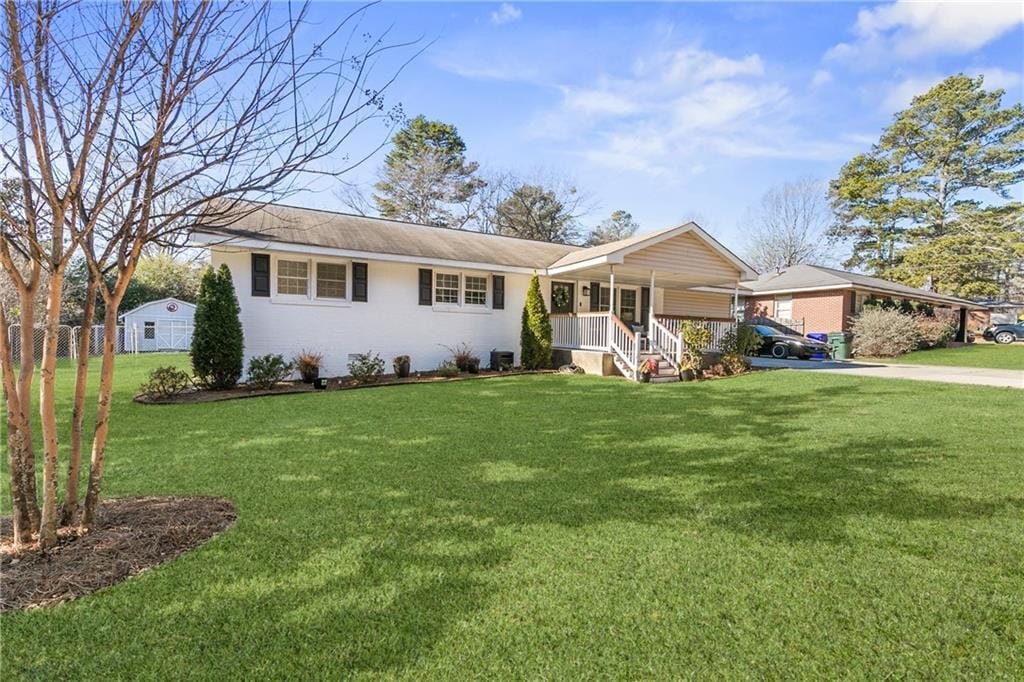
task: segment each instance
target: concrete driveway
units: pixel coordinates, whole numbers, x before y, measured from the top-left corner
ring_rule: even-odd
[[[805,371],[812,371],[860,376],[991,386],[1024,389],[1024,371],[980,368],[935,366],[903,364],[884,364],[855,361],[803,360],[788,359],[783,360],[759,357],[750,359],[754,367],[773,368],[787,368]]]

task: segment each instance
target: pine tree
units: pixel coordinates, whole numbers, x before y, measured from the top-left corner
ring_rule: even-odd
[[[540,288],[539,278],[536,274],[532,277],[527,294],[522,317],[521,348],[521,364],[526,369],[541,369],[550,367],[552,362],[552,333],[550,321]]]
[[[243,365],[243,333],[239,315],[240,310],[230,271],[226,265],[221,265],[219,270],[207,269],[202,278],[194,319],[194,330],[191,350],[193,373],[200,382],[212,389],[225,389],[234,387],[241,377]]]

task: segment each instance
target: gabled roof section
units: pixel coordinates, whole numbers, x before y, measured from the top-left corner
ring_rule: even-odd
[[[276,204],[261,204],[254,210],[247,210],[236,223],[227,227],[199,228],[196,232],[215,235],[230,239],[306,245],[369,254],[377,253],[416,258],[479,263],[541,270],[568,253],[583,249],[577,246],[537,241],[356,215]]]
[[[735,267],[740,273],[740,277],[754,277],[757,273],[753,268],[726,248],[692,221],[685,224],[650,233],[643,234],[597,246],[568,253],[550,266],[551,270],[567,271],[571,266],[604,262],[620,262],[624,256],[673,238],[683,234],[690,233],[706,245],[714,252]]]
[[[743,286],[751,290],[755,294],[766,294],[785,293],[797,291],[811,291],[816,289],[861,288],[897,297],[911,298],[979,309],[985,307],[970,301],[904,285],[879,278],[820,266],[803,264],[790,267],[775,275],[764,276],[760,279],[741,282]]]

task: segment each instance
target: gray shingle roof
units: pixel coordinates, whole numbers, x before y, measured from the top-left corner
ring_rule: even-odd
[[[846,286],[857,287],[883,292],[895,296],[945,302],[951,304],[961,304],[976,308],[981,306],[970,301],[904,285],[875,277],[818,266],[804,264],[790,267],[775,275],[763,276],[759,279],[742,282],[741,285],[756,293],[770,293]]]
[[[569,253],[583,249],[577,246],[536,241],[341,213],[276,204],[259,204],[254,210],[246,212],[235,224],[225,227],[199,227],[197,231],[223,236],[316,246],[363,252],[542,269]]]

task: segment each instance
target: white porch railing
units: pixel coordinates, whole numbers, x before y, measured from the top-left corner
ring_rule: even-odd
[[[709,328],[712,333],[712,339],[708,350],[716,351],[720,349],[720,345],[723,338],[729,331],[734,330],[736,326],[736,322],[732,321],[710,320],[692,320],[697,324]],[[679,339],[682,345],[680,331],[684,318],[678,317],[673,317],[657,316],[656,321],[662,325],[669,333]]]
[[[656,318],[651,320],[649,338],[651,344],[652,350],[659,353],[665,360],[678,366],[681,361],[682,342],[677,330],[673,332],[669,329]]]
[[[612,351],[625,367],[620,367],[629,379],[637,380],[637,369],[639,365],[639,347],[636,336],[614,313],[611,317],[611,341],[610,346]]]
[[[609,324],[607,311],[598,313],[560,314],[551,314],[550,319],[552,330],[552,347],[573,349],[607,351],[609,347],[608,338],[608,332]]]

